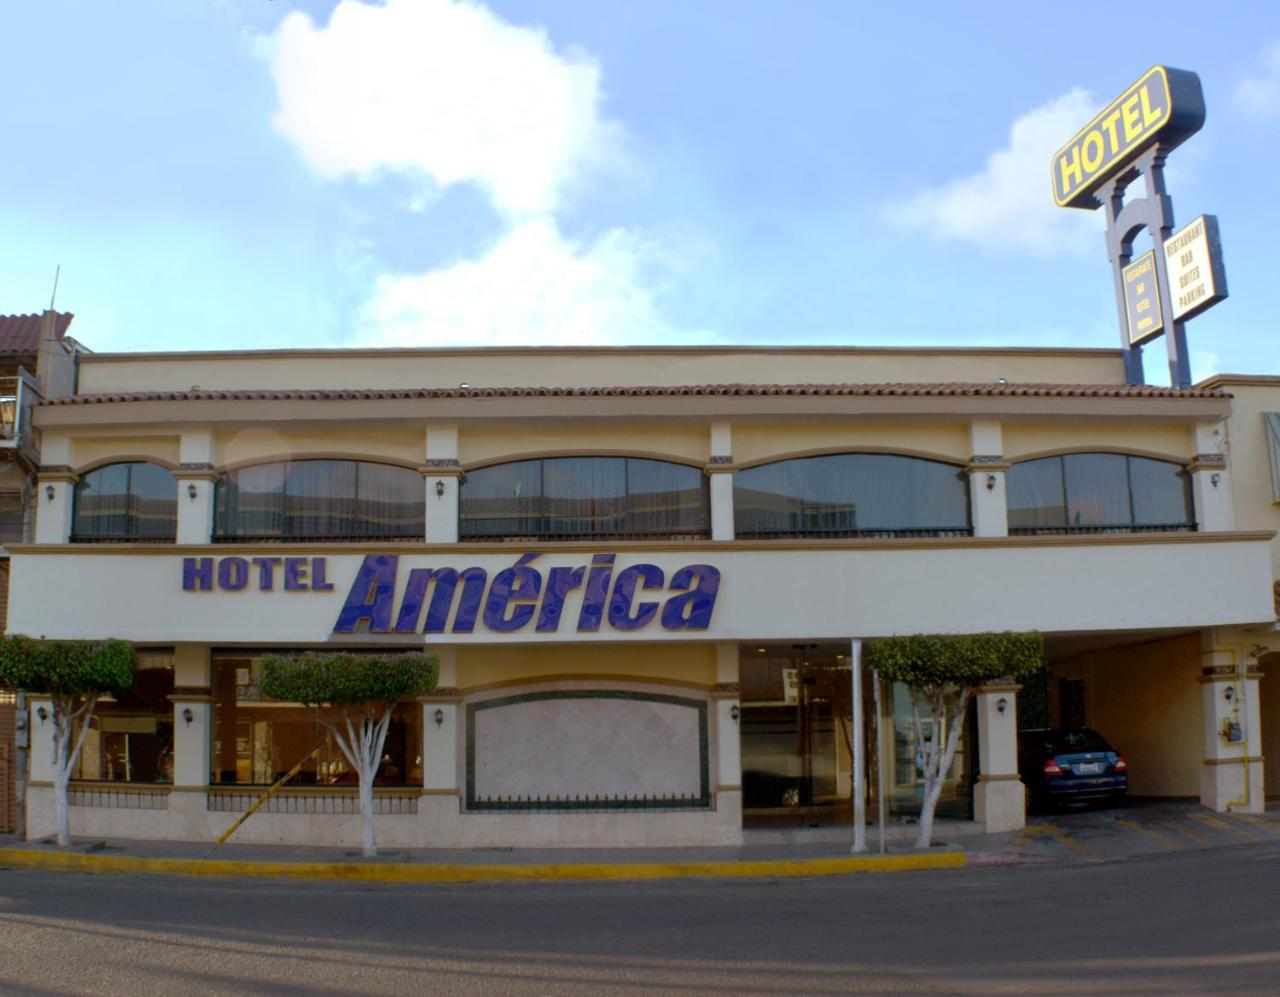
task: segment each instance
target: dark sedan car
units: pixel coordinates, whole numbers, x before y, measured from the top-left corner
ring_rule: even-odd
[[[1077,801],[1083,802],[1124,797],[1128,787],[1128,765],[1123,755],[1115,751],[1101,735],[1089,728],[1055,728],[1023,731],[1019,740],[1019,771],[1033,807],[1042,808]]]

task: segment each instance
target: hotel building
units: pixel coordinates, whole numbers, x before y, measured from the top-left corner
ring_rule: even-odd
[[[1194,798],[1213,809],[1264,807],[1267,758],[1280,751],[1280,690],[1262,676],[1278,636],[1274,587],[1280,574],[1280,378],[1219,377],[1191,389],[1126,386],[1119,350],[703,347],[88,354],[79,359],[77,389],[34,408],[41,439],[34,543],[13,546],[9,630],[64,639],[126,638],[140,649],[135,691],[100,706],[71,793],[74,834],[213,841],[273,781],[319,745],[319,755],[237,833],[237,840],[351,845],[360,839],[353,777],[309,710],[260,696],[260,661],[267,651],[316,649],[429,650],[440,659],[439,688],[398,706],[375,792],[380,841],[389,846],[574,846],[734,844],[809,825],[848,826],[856,729],[864,731],[869,791],[902,820],[919,809],[918,741],[905,688],[885,684],[878,699],[859,660],[862,644],[890,634],[1038,630],[1046,634],[1047,670],[1021,685],[993,684],[976,695],[939,812],[1005,831],[1025,821],[1016,745],[1018,727],[1089,724],[1127,756],[1133,795]],[[28,833],[53,830],[49,726],[34,701]],[[862,677],[863,724],[852,718],[852,674]]]

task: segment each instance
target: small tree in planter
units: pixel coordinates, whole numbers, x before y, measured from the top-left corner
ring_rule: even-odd
[[[923,769],[924,789],[916,847],[922,849],[930,847],[935,808],[957,748],[969,699],[975,686],[1004,678],[1016,680],[1040,668],[1043,655],[1043,636],[1036,632],[1016,633],[1007,632],[965,635],[919,635],[894,637],[875,642],[867,647],[867,664],[887,679],[904,683],[911,693],[917,742],[924,745]],[[922,707],[930,722],[931,737],[927,740],[923,738]],[[947,732],[945,746],[939,742],[942,730]]]
[[[402,696],[426,693],[435,688],[438,675],[437,658],[419,653],[391,654],[364,654],[343,652],[270,655],[264,659],[261,681],[262,694],[274,699],[299,703],[313,707],[318,721],[332,733],[338,746],[358,776],[364,856],[374,857],[378,854],[374,827],[373,788],[394,706]]]
[[[7,685],[38,696],[49,696],[52,702],[54,782],[57,814],[57,843],[64,847],[70,846],[68,787],[71,775],[78,761],[98,697],[104,694],[121,694],[134,684],[135,654],[132,646],[118,639],[97,643],[36,639],[21,635],[7,635],[0,639],[0,685]]]

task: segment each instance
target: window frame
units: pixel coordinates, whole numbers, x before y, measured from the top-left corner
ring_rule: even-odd
[[[100,464],[79,474],[72,490],[71,526],[68,539],[73,543],[176,543],[178,524],[178,481],[172,469],[157,461],[144,459],[126,459]],[[78,529],[81,517],[82,492],[92,475],[114,468],[127,468],[126,491],[122,494],[126,497],[127,511],[122,514],[127,525],[125,535],[115,535],[104,533],[87,533]],[[151,467],[166,473],[172,483],[173,490],[172,505],[172,532],[164,536],[138,536],[138,525],[141,520],[133,507],[138,499],[132,488],[134,468],[139,466]]]

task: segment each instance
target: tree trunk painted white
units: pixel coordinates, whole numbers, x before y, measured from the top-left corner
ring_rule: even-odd
[[[68,793],[70,778],[80,755],[97,699],[97,694],[89,694],[79,708],[75,707],[76,697],[71,695],[57,695],[52,698],[53,714],[53,751],[57,830],[56,839],[59,846],[68,847],[72,844],[69,822],[69,808]],[[77,720],[80,724],[78,736],[76,730]]]
[[[378,853],[374,822],[373,789],[375,779],[381,760],[394,703],[342,706],[341,711],[343,729],[321,717],[321,722],[331,731],[340,749],[358,775],[358,794],[362,823],[362,849],[364,857],[376,857]],[[353,719],[352,711],[359,711]]]
[[[924,795],[919,820],[919,827],[915,848],[924,850],[930,848],[936,806],[958,746],[970,692],[968,688],[960,690],[954,711],[948,710],[948,696],[943,688],[934,689],[929,698],[931,717],[931,736],[928,742],[923,742],[918,702],[913,704],[917,741],[924,744]],[[944,727],[947,731],[946,747],[939,751],[938,734]]]

